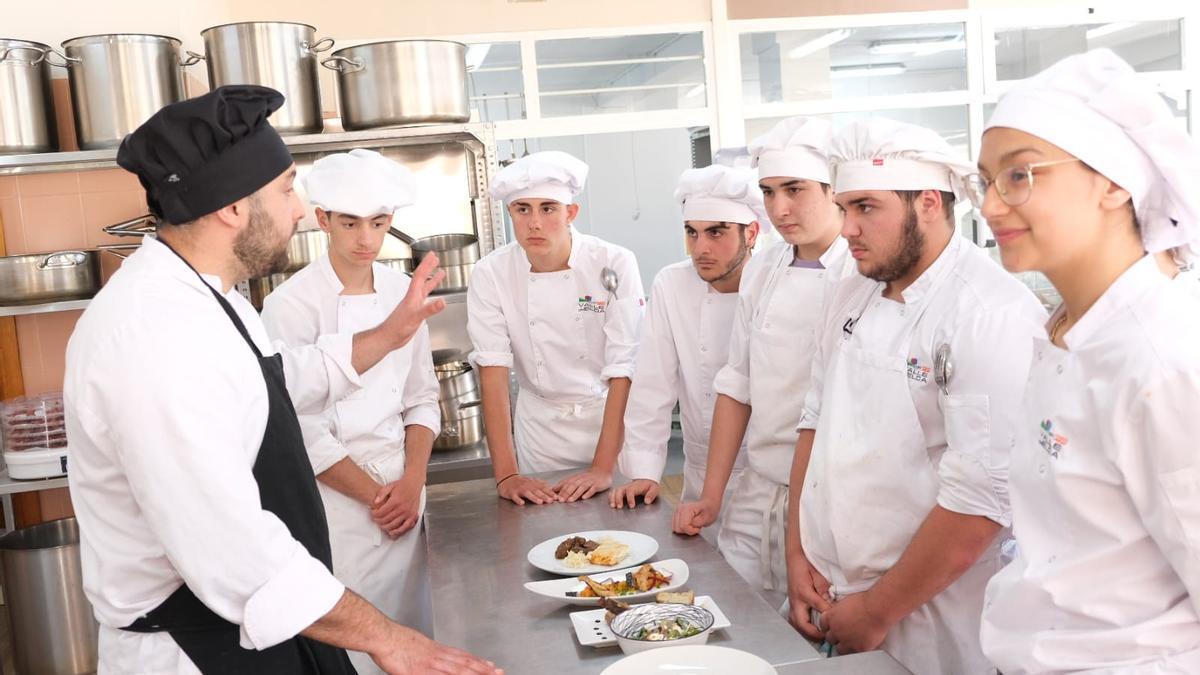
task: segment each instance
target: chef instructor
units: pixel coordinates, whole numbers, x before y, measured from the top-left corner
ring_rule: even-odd
[[[390,620],[332,576],[327,524],[297,419],[297,411],[318,411],[361,385],[359,375],[407,342],[444,303],[426,298],[441,276],[435,259],[421,265],[405,298],[378,326],[358,333],[324,336],[315,345],[276,352],[252,306],[232,288],[238,281],[278,271],[303,208],[292,186],[297,172],[287,148],[266,118],[284,102],[278,91],[256,86],[230,86],[163,108],[123,141],[116,161],[139,178],[159,227],[101,290],[80,320],[68,344],[64,392],[73,463],[69,481],[80,527],[84,589],[99,621],[99,673],[353,673],[344,649],[365,651],[388,673],[494,673],[495,667],[464,652],[440,645]]]

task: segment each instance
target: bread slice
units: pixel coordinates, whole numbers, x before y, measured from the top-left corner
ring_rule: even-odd
[[[656,603],[669,604],[694,604],[695,598],[695,591],[678,591],[676,592],[660,592],[656,594],[655,599]]]
[[[589,553],[588,558],[589,562],[595,565],[614,566],[618,564],[628,556],[629,546],[618,542],[602,542],[599,547]]]

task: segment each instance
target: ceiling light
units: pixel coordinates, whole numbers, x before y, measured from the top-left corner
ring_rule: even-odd
[[[831,68],[830,75],[833,77],[846,78],[875,76],[898,75],[906,72],[907,68],[902,63],[888,63],[888,64],[853,66]]]
[[[869,47],[869,52],[876,55],[885,54],[907,54],[922,55],[961,50],[965,50],[965,42],[959,37],[952,37],[948,39],[924,40],[884,40],[872,42]]]
[[[851,30],[847,29],[839,29],[825,34],[812,40],[801,44],[791,49],[787,53],[787,57],[791,59],[799,59],[827,48],[848,38],[851,34]]]
[[[1134,22],[1117,22],[1099,25],[1086,31],[1085,35],[1086,39],[1090,41],[1135,27],[1138,24]]]

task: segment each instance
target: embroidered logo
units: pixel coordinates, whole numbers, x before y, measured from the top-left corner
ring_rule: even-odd
[[[920,365],[917,357],[910,357],[907,363],[907,376],[911,381],[919,383],[927,383],[932,368]]]
[[[873,158],[872,161],[872,165],[875,166],[883,166],[885,162],[883,158]]]
[[[592,295],[587,295],[578,298],[578,306],[577,311],[582,312],[605,313],[607,301],[594,299]]]
[[[1053,424],[1051,420],[1045,419],[1040,424],[1039,444],[1043,450],[1056,459],[1068,443],[1068,438],[1063,435],[1055,433],[1053,429]]]

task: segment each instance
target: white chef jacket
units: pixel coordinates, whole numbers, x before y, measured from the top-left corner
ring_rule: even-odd
[[[738,294],[717,292],[698,275],[689,258],[663,268],[655,278],[637,352],[637,363],[625,417],[625,443],[619,458],[619,469],[627,478],[660,481],[665,467],[673,406],[679,403],[683,433],[685,460],[696,468],[702,480],[705,470],[716,394],[713,384],[717,371],[725,365]],[[735,471],[744,467],[745,447],[744,443],[736,460]]]
[[[773,290],[772,279],[795,260],[794,247],[783,240],[755,254],[746,266],[739,291],[739,304],[730,338],[728,362],[718,373],[714,386],[717,393],[725,395],[743,404],[754,406],[756,401],[751,401],[751,351],[756,348],[755,339],[766,340],[765,331],[770,331],[770,326],[759,326],[770,302]],[[840,235],[818,259],[825,271],[823,276],[825,301],[841,279],[856,274],[853,258],[849,255],[847,242]],[[764,439],[776,440],[787,435],[794,450],[795,439],[790,437],[795,428],[790,426],[780,429],[762,429]],[[761,406],[793,405],[799,416],[803,400],[792,402],[788,400],[757,401]],[[778,467],[764,463],[759,470],[768,477],[779,477],[786,483],[787,476],[778,476]],[[753,435],[756,424],[752,415],[747,437]],[[798,361],[807,359],[807,355],[796,354]],[[751,467],[755,466],[755,461],[750,459]],[[786,463],[790,468],[790,455]]]
[[[149,237],[97,295],[78,322],[67,347],[64,393],[72,466],[68,478],[80,530],[84,590],[101,625],[100,672],[196,673],[168,633],[137,634],[118,630],[156,607],[184,582],[209,609],[241,627],[241,646],[260,650],[291,638],[332,609],[345,589],[320,562],[312,558],[275,515],[262,509],[252,470],[268,419],[267,389],[256,357],[202,280],[176,254]],[[360,384],[351,362],[351,335],[323,337],[316,345],[281,352],[290,396],[299,411],[320,410]],[[275,353],[255,310],[235,290],[225,295],[262,353]],[[205,277],[220,292],[220,279]]]
[[[314,472],[320,474],[348,455],[359,465],[366,465],[403,451],[406,425],[418,424],[440,433],[439,387],[433,368],[428,326],[423,325],[409,343],[387,355],[364,376],[364,380],[381,381],[379,376],[386,375],[383,388],[367,385],[317,414],[300,415],[301,426]],[[316,343],[320,336],[339,333],[338,312],[340,303],[355,302],[361,296],[341,297],[343,287],[326,254],[298,272],[264,299],[262,319],[271,337],[293,347]],[[388,311],[402,300],[410,284],[408,276],[375,262],[373,266],[375,292],[370,299]]]
[[[1006,488],[1008,455],[1030,356],[1032,336],[1039,331],[1047,312],[1026,287],[988,258],[982,249],[956,235],[934,263],[902,293],[903,304],[883,298],[883,284],[854,273],[839,285],[829,303],[814,358],[812,381],[797,430],[816,429],[822,404],[823,376],[836,352],[836,344],[844,338],[846,320],[856,320],[848,339],[860,344],[896,341],[905,314],[922,304],[941,267],[953,266],[951,283],[956,290],[938,294],[923,315],[905,350],[909,357],[909,388],[930,457],[938,469],[938,505],[957,513],[985,516],[1006,527],[1011,522]],[[941,344],[950,344],[953,367],[950,395],[940,393],[932,369],[936,351]]]
[[[632,251],[572,229],[572,242],[567,271],[534,274],[524,250],[515,242],[502,246],[482,258],[474,268],[468,290],[468,332],[474,348],[468,359],[478,367],[496,366],[515,369],[519,387],[551,402],[572,403],[606,396],[608,379],[632,376],[645,295],[636,261]],[[581,331],[569,335],[546,329],[530,319],[530,287],[546,275],[569,275],[574,279],[578,297],[564,298],[560,311],[570,314]],[[614,270],[619,278],[618,299],[612,299],[601,283],[601,272],[606,266]]]
[[[719,371],[714,384],[716,392],[753,407],[746,433],[746,468],[723,507],[717,546],[730,565],[775,607],[783,602],[782,590],[787,586],[784,547],[788,483],[796,439],[795,425],[802,409],[804,393],[809,386],[814,337],[823,305],[837,281],[854,270],[846,241],[839,235],[819,258],[821,268],[796,268],[794,247],[784,241],[756,254],[744,269],[731,336],[728,362]]]
[[[1035,343],[1035,355],[1011,466],[1010,485],[1018,556],[989,583],[981,633],[985,653],[1004,673],[1050,672],[1200,673],[1200,340],[1200,310],[1195,300],[1161,274],[1149,255],[1122,274],[1063,337],[1068,351],[1051,344],[1044,330]]]
[[[813,381],[798,428],[818,430],[800,502],[800,534],[807,558],[830,583],[834,598],[867,590],[898,561],[929,510],[938,505],[952,512],[986,517],[1006,527],[1010,521],[1007,485],[1008,458],[1035,333],[1046,313],[1030,291],[970,243],[955,235],[933,264],[902,293],[903,304],[883,297],[884,284],[859,276],[848,277],[835,291],[826,310],[813,367]],[[965,574],[891,630],[881,647],[916,673],[980,672],[986,662],[976,639],[985,583],[1000,565],[999,537]],[[819,425],[822,408],[830,411],[831,434],[854,433],[850,419],[872,419],[872,410],[895,405],[879,418],[910,426],[893,429],[874,429],[852,449],[827,445]],[[901,380],[900,391],[909,393],[910,401],[873,397],[883,389],[868,388],[854,401],[852,383],[861,379],[869,388],[884,382],[882,372]],[[936,382],[935,355],[941,344],[950,346],[953,369],[946,394]],[[891,453],[880,465],[913,467],[915,473],[898,475],[891,469],[870,470],[871,455]],[[886,443],[899,438],[891,448],[861,444]],[[826,383],[825,373],[837,374]]]

